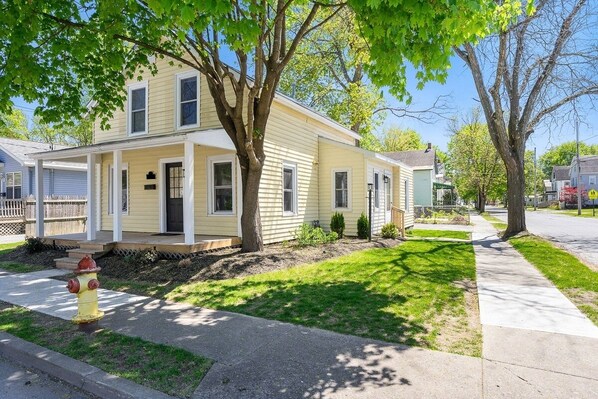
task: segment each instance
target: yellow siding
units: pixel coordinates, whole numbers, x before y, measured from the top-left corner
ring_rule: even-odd
[[[160,159],[183,157],[183,145],[173,145],[169,146],[127,151],[123,151],[123,163],[128,165],[129,181],[129,213],[123,215],[123,231],[142,232],[160,232],[160,191],[164,189],[163,182],[163,171],[160,167]],[[230,216],[208,215],[208,192],[207,173],[208,157],[217,155],[232,154],[231,152],[210,147],[195,146],[195,233],[200,234],[237,236],[238,226],[236,213]],[[102,189],[101,201],[102,223],[101,230],[112,230],[112,215],[108,214],[108,175],[109,166],[112,162],[112,154],[103,154],[102,159],[101,185]],[[156,175],[156,180],[146,180],[146,174],[152,170]],[[144,184],[157,184],[157,190],[144,190]],[[236,189],[236,180],[233,185]]]
[[[320,223],[325,230],[329,231],[330,221],[332,214],[337,211],[343,213],[345,221],[345,234],[349,236],[357,236],[357,221],[362,211],[367,213],[366,190],[364,160],[363,154],[349,150],[345,147],[327,143],[320,140],[319,149],[320,196],[319,205]],[[350,210],[340,210],[333,209],[333,169],[349,169],[351,178],[350,189]]]

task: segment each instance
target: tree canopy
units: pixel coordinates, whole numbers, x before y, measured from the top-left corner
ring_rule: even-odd
[[[576,141],[569,141],[552,147],[539,158],[539,167],[541,167],[542,171],[545,176],[551,176],[553,166],[569,166],[573,158],[576,154]],[[579,148],[580,155],[598,155],[598,144],[590,145],[580,141]]]

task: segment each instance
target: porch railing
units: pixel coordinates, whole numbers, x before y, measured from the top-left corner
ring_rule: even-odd
[[[401,237],[405,237],[405,211],[397,207],[393,206],[392,205],[391,212],[391,220],[393,224],[395,224],[399,230]]]
[[[0,219],[13,219],[22,218],[24,215],[24,199],[8,199],[0,198]]]

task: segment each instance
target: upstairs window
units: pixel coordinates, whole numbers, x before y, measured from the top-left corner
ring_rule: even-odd
[[[296,165],[290,164],[283,164],[283,214],[288,215],[295,215],[297,212],[297,186]]]
[[[128,118],[129,124],[129,134],[132,135],[143,134],[147,133],[147,104],[148,100],[147,96],[148,92],[147,87],[147,82],[141,82],[141,83],[130,85],[128,91],[128,110],[129,114]]]
[[[197,72],[193,71],[177,75],[177,128],[183,128],[196,127],[199,123],[199,81]]]

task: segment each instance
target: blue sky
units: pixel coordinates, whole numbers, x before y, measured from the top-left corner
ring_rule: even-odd
[[[413,98],[413,109],[427,108],[439,95],[451,95],[450,101],[456,112],[464,114],[473,108],[479,106],[478,96],[469,70],[461,59],[454,56],[451,61],[453,65],[449,72],[447,81],[444,85],[437,83],[428,83],[424,89],[420,91],[416,89],[416,82],[414,78],[408,79],[408,89]],[[404,128],[411,128],[419,132],[425,142],[431,142],[442,150],[446,150],[449,138],[446,120],[441,120],[433,124],[425,124],[410,118],[399,119],[392,116],[386,118],[383,128],[387,128],[394,125]],[[532,150],[535,145],[539,156],[552,146],[568,141],[575,140],[575,131],[574,124],[569,121],[564,121],[562,126],[538,126],[528,140],[527,147]],[[578,100],[585,103],[590,110],[585,114],[580,114],[580,140],[590,144],[598,144],[598,110],[590,108],[588,99]],[[390,104],[400,104],[396,99],[387,96],[386,100]]]
[[[428,108],[439,95],[451,95],[450,102],[455,112],[465,114],[474,107],[479,106],[477,95],[469,70],[459,58],[453,57],[452,61],[453,65],[449,72],[447,81],[444,85],[437,83],[428,83],[423,90],[417,90],[412,67],[408,82],[408,89],[413,98],[413,109]],[[411,128],[419,132],[425,142],[431,142],[442,150],[446,150],[449,138],[446,120],[441,119],[433,124],[426,124],[410,118],[399,119],[391,115],[387,115],[386,119],[380,130],[392,126],[398,126],[404,128]],[[575,139],[575,130],[572,122],[564,121],[563,126],[557,127],[551,126],[552,131],[543,126],[537,127],[528,141],[527,147],[532,149],[535,145],[539,156],[552,146]],[[590,144],[598,144],[598,111],[594,108],[584,115],[580,115],[580,140]],[[31,119],[33,112],[34,105],[26,103],[21,99],[14,99],[16,105]],[[398,105],[399,101],[387,95],[386,101],[391,105]]]

